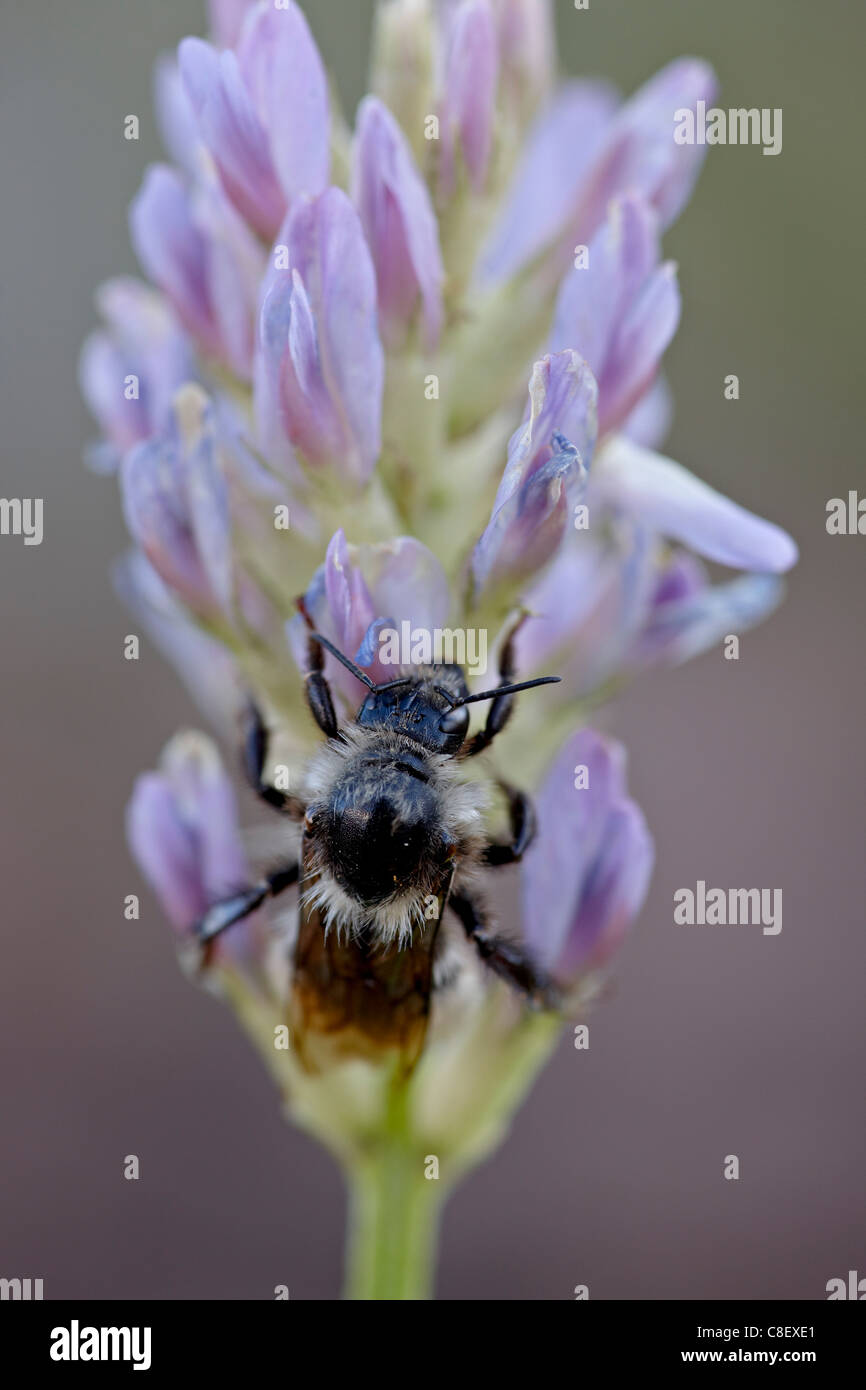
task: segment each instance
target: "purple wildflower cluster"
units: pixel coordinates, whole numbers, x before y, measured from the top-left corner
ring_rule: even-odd
[[[520,679],[556,671],[563,683],[525,701],[494,755],[514,780],[536,790],[541,833],[523,868],[523,934],[540,961],[568,984],[606,961],[642,904],[652,866],[652,840],[626,786],[623,749],[583,726],[586,704],[647,666],[681,661],[763,618],[779,599],[779,575],[796,561],[794,542],[656,451],[669,423],[669,393],[658,370],[681,317],[676,267],[662,258],[661,237],[688,201],[704,150],[674,143],[674,111],[714,100],[714,75],[702,61],[676,60],[625,102],[604,82],[556,80],[551,5],[543,0],[384,0],[379,10],[371,84],[351,130],[339,112],[307,21],[294,1],[211,0],[209,41],[189,37],[156,71],[158,121],[173,162],[150,167],[130,210],[131,237],[147,282],[111,280],[98,296],[104,326],[86,342],[81,383],[103,435],[89,457],[100,470],[117,470],[134,549],[118,569],[123,594],[226,736],[244,691],[251,688],[281,731],[285,763],[294,777],[317,739],[302,700],[303,626],[294,602],[300,593],[316,627],[379,679],[386,673],[375,638],[383,626],[489,630],[492,644],[521,609],[526,615],[517,640]],[[128,822],[133,851],[180,932],[248,872],[231,784],[210,740],[182,735],[135,788]],[[267,936],[254,918],[221,940],[223,959],[263,958]],[[350,718],[362,687],[330,657],[326,671]],[[744,572],[714,585],[704,560]]]

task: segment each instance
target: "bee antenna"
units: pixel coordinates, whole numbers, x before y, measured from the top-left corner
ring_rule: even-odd
[[[503,695],[515,693],[547,684],[560,682],[561,678],[557,677],[542,677],[525,682],[502,685],[492,690],[467,696],[456,702],[456,706],[496,698]]]
[[[349,671],[371,691],[375,691],[377,688],[369,676],[357,665],[341,652],[326,638],[313,630],[310,634],[311,638],[322,646]]]

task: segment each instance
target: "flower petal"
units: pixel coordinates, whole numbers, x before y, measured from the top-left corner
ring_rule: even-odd
[[[451,602],[448,583],[439,561],[423,544],[412,537],[400,537],[390,542],[359,546],[349,545],[342,529],[337,531],[329,543],[325,564],[316,573],[305,595],[305,607],[314,625],[344,653],[363,667],[375,682],[392,678],[395,668],[383,664],[378,658],[378,625],[410,623],[411,628],[431,632],[447,623]],[[329,677],[356,705],[365,687],[329,656],[326,667]],[[305,663],[305,634],[297,622],[290,625],[290,640],[301,669]]]
[[[420,295],[423,309],[425,347],[435,348],[443,321],[442,284],[444,275],[435,213],[425,184],[415,164],[408,142],[387,108],[376,97],[367,97],[359,108],[353,170],[352,195],[360,215],[376,269],[379,312],[386,341],[393,347],[401,344]]]
[[[214,743],[203,735],[190,732],[175,736],[164,751],[159,772],[145,774],[137,779],[127,814],[127,834],[134,855],[177,930],[189,931],[210,905],[249,883],[249,867],[240,837],[235,796]]]
[[[623,106],[611,124],[608,134],[575,200],[571,221],[574,240],[587,243],[603,220],[611,199],[630,190],[642,195],[657,210],[663,229],[671,224],[687,202],[706,152],[702,146],[677,144],[674,138],[676,111],[688,108],[695,111],[699,100],[711,105],[716,92],[716,79],[711,67],[697,59],[685,58],[674,61],[657,73]]]
[[[381,449],[381,407],[384,384],[384,356],[377,329],[375,272],[357,213],[344,193],[333,187],[319,197],[300,204],[288,218],[279,240],[288,252],[288,268],[272,269],[265,285],[261,318],[260,349],[265,358],[263,373],[276,392],[289,436],[313,466],[330,466],[337,475],[357,485],[367,482]]]
[[[639,667],[661,663],[672,665],[683,663],[717,644],[730,634],[739,634],[760,623],[778,606],[785,590],[782,581],[774,574],[748,574],[716,586],[697,581],[690,575],[685,583],[672,584],[670,575],[666,574],[656,596],[648,619],[632,650],[630,664]],[[692,557],[677,556],[674,563],[680,579],[680,573]]]
[[[567,222],[583,180],[600,147],[618,102],[614,87],[597,81],[575,81],[564,84],[539,116],[532,129],[506,199],[505,206],[481,256],[478,275],[482,284],[492,284],[508,278],[555,240]]]
[[[212,421],[206,414],[199,435],[187,441],[176,427],[171,436],[138,444],[122,461],[121,483],[124,512],[130,532],[165,583],[196,612],[208,613],[218,609],[230,614],[233,588],[233,568],[228,490],[218,464]]]
[[[216,328],[212,314],[206,274],[207,251],[204,237],[194,220],[188,195],[181,176],[173,169],[163,164],[150,167],[130,209],[130,230],[135,251],[146,273],[167,295],[182,322],[189,332],[211,347],[216,344]]]
[[[458,139],[472,189],[478,194],[483,190],[492,148],[498,73],[498,50],[495,20],[488,0],[464,0],[455,10],[447,39],[442,104],[441,166],[440,171],[442,191],[447,196],[454,191],[456,179],[456,143]]]
[[[208,0],[209,28],[217,45],[221,48],[231,48],[236,46],[246,17],[258,0]]]
[[[191,37],[183,40],[178,49],[178,61],[185,88],[196,117],[201,138],[212,156],[227,195],[243,218],[266,240],[273,235],[285,211],[286,200],[274,166],[268,136],[243,79],[236,56],[231,50],[219,54],[203,40]]]
[[[674,538],[707,558],[732,567],[758,571],[783,572],[796,563],[797,546],[783,529],[750,513],[704,483],[678,463],[646,449],[620,435],[614,436],[600,453],[592,480],[593,499],[627,512],[661,534]]]
[[[540,570],[555,553],[572,518],[574,507],[585,489],[587,473],[577,449],[562,435],[554,433],[551,456],[523,478],[494,511],[486,529],[473,551],[471,563],[476,595],[503,582],[520,582]]]
[[[599,384],[599,433],[604,434],[624,421],[655,379],[659,361],[677,326],[680,305],[674,267],[658,266],[659,248],[658,219],[649,204],[639,197],[626,197],[611,204],[606,220],[589,247],[587,266],[569,270],[562,283],[556,305],[551,341],[553,349],[574,348],[585,357]]]
[[[618,744],[587,729],[574,735],[553,763],[536,801],[540,833],[524,861],[522,879],[526,940],[536,960],[564,981],[603,963],[612,954],[644,900],[653,864],[653,846],[641,811],[627,796],[624,749]]]
[[[304,15],[292,0],[279,6],[261,6],[244,29],[238,49],[239,67],[270,140],[271,157],[286,201],[290,206],[299,196],[319,194],[328,184],[330,161],[329,135],[330,117],[327,81],[322,61]]]

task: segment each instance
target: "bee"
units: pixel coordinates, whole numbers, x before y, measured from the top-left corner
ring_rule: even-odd
[[[295,1054],[306,1071],[315,1073],[342,1059],[394,1056],[407,1075],[423,1051],[433,991],[447,977],[448,933],[461,930],[487,967],[537,1006],[557,1007],[555,988],[522,949],[496,933],[474,882],[478,869],[518,863],[534,838],[537,823],[530,798],[506,782],[498,782],[507,800],[511,833],[507,843],[491,842],[483,831],[483,789],[460,779],[459,763],[485,751],[507,724],[517,693],[559,680],[555,676],[514,683],[514,642],[519,620],[502,646],[497,687],[472,695],[459,664],[420,665],[380,685],[323,636],[309,630],[305,700],[325,740],[308,765],[301,797],[275,788],[266,781],[269,734],[260,711],[251,701],[243,719],[242,755],[247,780],[266,803],[302,825],[299,857],[210,908],[195,930],[205,952],[218,935],[297,882],[299,889],[298,926],[294,944],[287,1020]],[[324,669],[327,651],[368,689],[354,721],[340,728]],[[482,730],[468,738],[470,703],[492,701]]]

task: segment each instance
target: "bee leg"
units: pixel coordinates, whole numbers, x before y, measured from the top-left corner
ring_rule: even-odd
[[[528,997],[529,1001],[537,1007],[553,1010],[561,1008],[561,996],[555,985],[534,964],[521,948],[493,934],[490,930],[480,905],[465,891],[453,891],[448,902],[459,919],[469,940],[475,945],[481,958],[492,971]]]
[[[515,695],[511,694],[494,698],[489,706],[485,725],[464,747],[459,753],[460,759],[475,756],[490,746],[496,736],[504,730],[513,712]],[[520,614],[506,636],[499,657],[499,685],[507,685],[514,682],[516,673],[515,652],[515,639],[520,628],[528,615],[526,612]]]
[[[482,851],[482,862],[489,866],[501,866],[519,862],[535,838],[537,827],[537,821],[532,801],[526,794],[501,780],[498,784],[507,797],[512,837],[510,843],[491,843]]]
[[[324,669],[325,652],[320,643],[310,636],[307,648],[309,670],[305,676],[305,692],[308,705],[316,724],[328,738],[336,738],[338,734],[338,724],[329,685],[323,673]]]
[[[268,753],[269,735],[261,711],[251,698],[245,708],[242,719],[242,758],[245,775],[251,787],[262,800],[296,820],[303,820],[306,808],[300,798],[272,786],[263,778]]]
[[[251,914],[268,898],[274,898],[299,880],[299,864],[294,862],[272,872],[257,884],[212,905],[194,928],[194,934],[200,943],[206,946],[224,931]]]

